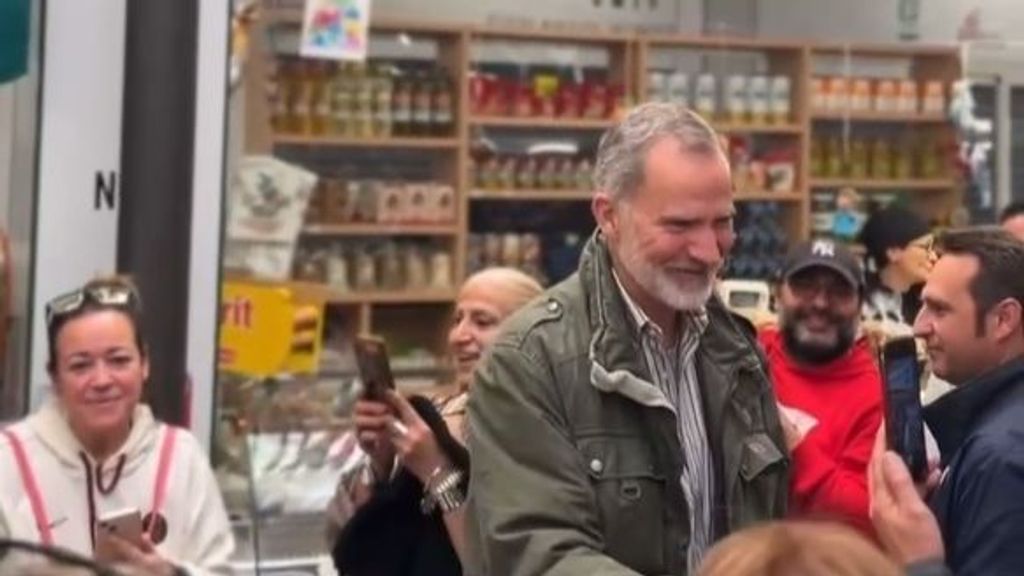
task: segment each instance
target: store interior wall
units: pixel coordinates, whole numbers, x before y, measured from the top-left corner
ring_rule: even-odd
[[[899,10],[902,3],[916,1],[919,11],[916,31],[920,42],[953,43],[968,33],[968,37],[989,37],[1007,40],[1024,40],[1024,11],[1020,0],[860,0],[856,2],[845,0],[757,0],[758,35],[772,38],[799,38],[827,41],[890,42],[899,40],[900,34]],[[977,21],[977,30],[972,32],[971,21]]]

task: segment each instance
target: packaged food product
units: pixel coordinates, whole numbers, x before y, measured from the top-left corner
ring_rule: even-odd
[[[581,85],[569,82],[562,82],[559,86],[558,92],[556,98],[556,115],[560,117],[575,118],[581,116]]]
[[[790,121],[791,115],[791,83],[789,77],[784,75],[777,75],[772,78],[769,98],[770,102],[770,120],[775,123],[780,124],[784,124]]]
[[[374,88],[373,81],[367,73],[365,66],[357,63],[353,75],[354,92],[353,115],[353,135],[359,137],[368,137],[373,135],[373,110]]]
[[[849,108],[849,82],[847,78],[843,77],[833,77],[829,80],[828,87],[828,98],[827,109],[832,112],[846,112]]]
[[[898,88],[895,80],[887,79],[881,79],[876,82],[876,87],[874,103],[874,111],[882,113],[894,113],[899,111]]]
[[[811,177],[820,178],[826,176],[825,155],[825,148],[823,140],[820,136],[816,136],[811,139],[809,162],[809,169]]]
[[[669,83],[668,76],[663,72],[655,70],[650,70],[647,74],[647,83],[646,88],[647,96],[647,100],[653,102],[665,102],[670,101],[669,96]]]
[[[916,113],[920,110],[919,102],[918,85],[916,81],[909,79],[902,79],[899,84],[899,111],[905,113]]]
[[[411,135],[413,131],[412,122],[412,84],[409,78],[401,75],[394,83],[392,94],[392,129],[394,134],[402,136]]]
[[[855,179],[862,179],[868,177],[869,167],[869,152],[867,142],[862,138],[855,138],[850,140],[849,151],[848,176]]]
[[[432,133],[437,136],[444,136],[451,135],[454,131],[454,94],[451,82],[447,74],[442,71],[437,75],[434,85],[434,90],[432,96],[432,108],[431,113]]]
[[[393,89],[393,81],[387,69],[379,68],[376,72],[374,83],[374,89],[373,132],[375,136],[382,137],[390,136],[393,132],[392,111]]]
[[[871,157],[871,177],[877,179],[889,179],[893,178],[893,149],[888,138],[880,137],[874,139],[872,146]]]
[[[872,101],[871,100],[871,88],[872,84],[871,80],[864,78],[853,79],[851,91],[850,110],[856,112],[866,112],[871,110]]]
[[[689,107],[691,103],[690,95],[689,78],[686,74],[680,71],[675,71],[668,78],[667,92],[665,95],[667,101]]]
[[[499,170],[497,176],[497,187],[502,190],[510,190],[515,188],[517,166],[515,157],[510,156],[501,161]]]
[[[527,156],[520,161],[516,175],[516,187],[520,189],[537,189],[538,163],[536,158],[532,156]]]
[[[898,179],[909,179],[913,177],[914,169],[915,143],[912,135],[906,133],[901,140],[900,144],[897,148],[894,155],[893,169],[894,177]]]
[[[449,184],[437,184],[432,186],[433,212],[435,221],[441,223],[450,223],[456,221],[456,201],[454,188]]]
[[[332,289],[347,292],[351,290],[351,286],[349,278],[349,262],[346,257],[344,249],[341,243],[335,243],[331,248],[327,256],[326,269],[326,281]]]
[[[770,86],[769,79],[765,76],[758,75],[750,78],[748,86],[748,104],[750,119],[754,124],[762,124],[767,123],[768,119],[770,100]]]
[[[435,85],[433,79],[424,72],[413,76],[411,132],[413,135],[424,136],[433,134],[433,112]]]
[[[825,145],[825,164],[826,172],[825,176],[829,178],[836,178],[845,176],[845,153],[841,139],[837,136],[826,138]]]
[[[413,245],[406,245],[404,248],[404,267],[405,285],[407,289],[413,290],[426,288],[429,284],[429,266],[424,253],[420,249]]]
[[[552,189],[556,187],[557,183],[557,159],[553,157],[546,157],[539,160],[539,168],[537,176],[537,183],[539,188],[544,189]]]
[[[940,114],[944,113],[946,108],[944,83],[941,81],[929,81],[925,84],[922,108],[922,112],[928,114]]]
[[[585,118],[597,119],[604,118],[608,115],[608,108],[609,96],[608,87],[604,84],[596,82],[588,82],[584,84],[582,115]]]
[[[532,86],[527,83],[515,83],[514,115],[520,117],[531,117],[536,115],[538,107],[536,94]]]
[[[576,170],[576,181],[575,188],[579,190],[591,190],[593,183],[593,167],[591,161],[587,158],[583,158],[577,163]]]
[[[748,114],[748,78],[744,75],[732,75],[727,78],[725,99],[726,109],[730,121],[736,123],[746,123],[750,117]],[[749,111],[753,113],[753,84],[751,88],[749,107]]]
[[[694,95],[694,105],[697,113],[704,117],[709,122],[715,120],[718,112],[717,101],[717,84],[715,76],[709,73],[703,73],[698,77]]]
[[[821,77],[813,77],[810,81],[811,104],[812,110],[819,111],[824,111],[828,109],[828,92],[826,79]]]
[[[452,288],[452,258],[450,254],[440,250],[435,252],[431,255],[430,262],[431,273],[430,281],[432,289],[447,290]]]

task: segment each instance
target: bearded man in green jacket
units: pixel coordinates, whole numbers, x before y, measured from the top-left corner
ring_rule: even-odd
[[[713,292],[715,280],[733,243],[734,206],[730,169],[717,135],[697,114],[675,104],[654,103],[637,107],[602,138],[597,155],[592,210],[599,228],[585,248],[577,272],[508,320],[476,376],[469,407],[469,443],[472,465],[468,510],[469,574],[501,576],[550,574],[592,576],[695,574],[703,556],[717,539],[750,524],[785,514],[789,462],[775,402],[750,326],[729,312]]]

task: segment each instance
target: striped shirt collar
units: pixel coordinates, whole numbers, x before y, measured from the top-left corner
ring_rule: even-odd
[[[613,268],[611,274],[631,316],[640,331],[653,330],[660,342],[665,343],[664,333],[660,326],[653,322],[643,309],[636,303],[622,284],[617,272]],[[680,337],[685,330],[694,330],[698,339],[703,335],[709,323],[706,308],[703,306],[694,311],[678,312],[681,316]]]

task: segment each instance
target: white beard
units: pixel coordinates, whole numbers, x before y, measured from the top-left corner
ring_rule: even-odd
[[[688,286],[682,286],[668,273],[644,259],[635,243],[633,234],[631,230],[620,237],[621,247],[620,256],[623,267],[643,289],[674,310],[685,311],[693,311],[702,308],[710,298],[714,289],[714,273],[710,273],[705,281]]]

